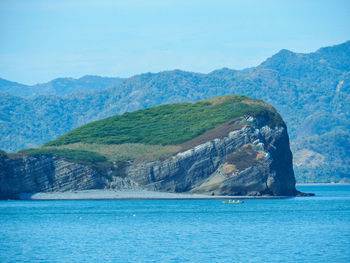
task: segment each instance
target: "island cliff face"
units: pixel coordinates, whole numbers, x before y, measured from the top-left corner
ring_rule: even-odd
[[[215,195],[284,196],[294,196],[298,194],[295,188],[295,181],[292,163],[292,154],[290,150],[288,133],[285,125],[270,127],[266,118],[257,118],[246,115],[229,123],[226,127],[226,133],[207,136],[205,141],[199,139],[172,156],[151,161],[144,161],[140,160],[117,162],[106,168],[92,164],[69,161],[55,155],[47,155],[31,156],[26,154],[2,155],[0,159],[0,198],[15,198],[21,193],[83,190],[94,189],[138,189],[168,192],[188,192]]]

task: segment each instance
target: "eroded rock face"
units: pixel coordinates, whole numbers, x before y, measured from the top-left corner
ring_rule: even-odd
[[[25,193],[47,191],[64,191],[73,190],[96,189],[100,189],[105,187],[106,183],[107,172],[102,172],[94,167],[65,161],[54,156],[47,156],[43,155],[39,157],[32,157],[23,155],[12,158],[8,158],[0,161],[0,198],[15,198],[18,193]]]
[[[3,159],[0,163],[0,198],[14,198],[18,193],[29,192],[82,190],[93,189],[140,189],[170,192],[190,192],[220,195],[277,195],[292,196],[297,194],[292,163],[292,154],[289,147],[289,138],[285,127],[279,127],[271,128],[264,124],[264,120],[252,120],[256,124],[229,132],[226,137],[214,139],[183,152],[180,152],[173,156],[164,160],[150,161],[137,161],[115,165],[114,167],[106,169],[98,168],[92,165],[69,162],[53,156],[30,157],[26,155]]]

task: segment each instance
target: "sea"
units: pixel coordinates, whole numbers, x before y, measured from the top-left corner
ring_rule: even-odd
[[[118,200],[0,201],[0,262],[219,262],[350,262],[350,185],[312,185],[310,186],[297,186],[299,191],[316,193],[315,197],[300,197],[281,199],[248,199],[242,204],[223,204],[221,200]]]

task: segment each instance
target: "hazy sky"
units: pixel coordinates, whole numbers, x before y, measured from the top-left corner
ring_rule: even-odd
[[[155,72],[173,69],[179,69],[206,73],[218,68],[226,67],[238,69],[256,65],[283,48],[299,52],[311,52],[323,46],[338,44],[350,39],[350,1],[332,0],[328,1],[286,0],[270,1],[254,0],[201,0],[197,1],[167,0],[154,1],[150,0],[135,1],[85,0],[68,1],[64,0],[0,0],[0,77],[28,84],[47,81],[59,77],[78,77],[88,74],[125,77],[144,72]]]

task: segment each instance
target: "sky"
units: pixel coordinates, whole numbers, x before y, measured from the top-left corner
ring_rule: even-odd
[[[344,0],[277,0],[266,1],[260,0],[183,0],[127,0],[123,1],[113,0],[0,0],[0,78],[27,84],[46,82],[59,77],[80,77],[87,74],[116,77],[127,77],[141,73],[178,69],[206,73],[225,67],[236,69],[256,66],[281,49],[288,49],[297,52],[312,52],[321,47],[338,44],[350,40],[350,1]]]

